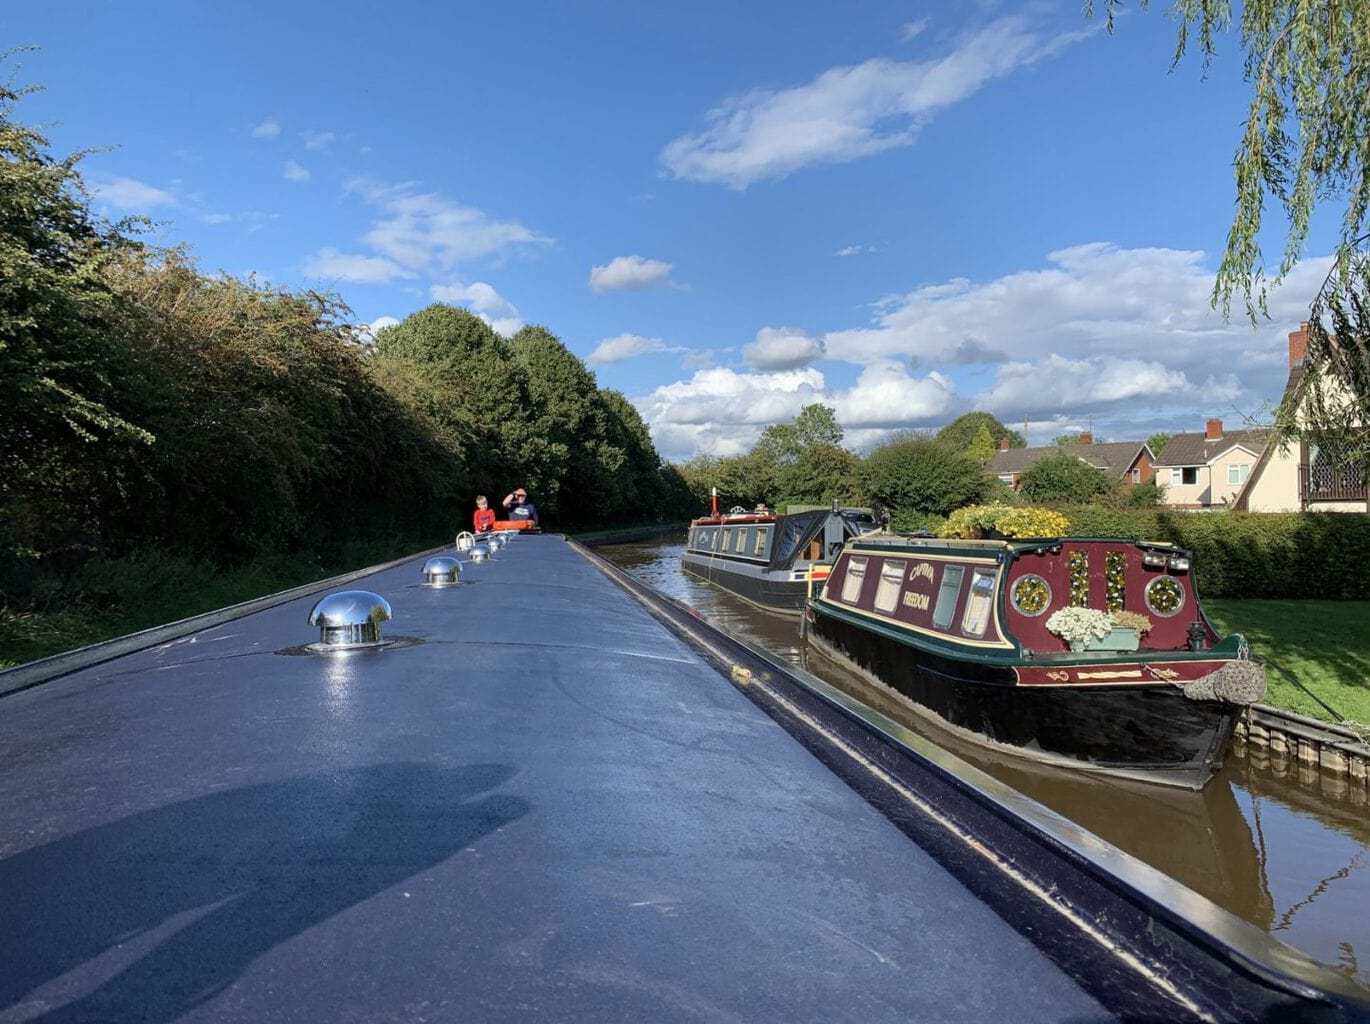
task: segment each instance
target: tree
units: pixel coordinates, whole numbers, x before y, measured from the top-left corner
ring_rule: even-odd
[[[785,497],[806,503],[827,503],[835,500],[850,504],[856,500],[859,490],[857,475],[860,463],[856,456],[846,449],[834,444],[815,444],[806,448],[792,466],[783,470],[781,487]]]
[[[1160,458],[1165,447],[1172,435],[1165,432],[1159,432],[1150,436],[1147,440],[1147,444],[1156,458]]]
[[[975,411],[964,414],[940,429],[937,433],[936,438],[954,448],[964,450],[970,447],[981,427],[986,427],[992,440],[993,447],[997,449],[1003,439],[1008,438],[1010,448],[1021,448],[1026,446],[1026,440],[1022,434],[1007,427],[991,414],[983,411]]]
[[[127,501],[129,488],[142,473],[138,462],[156,439],[143,421],[142,399],[149,397],[148,374],[135,343],[137,310],[106,281],[105,268],[125,254],[142,251],[129,234],[131,224],[107,225],[92,214],[77,169],[80,155],[54,160],[43,136],[12,118],[18,101],[31,90],[15,91],[0,83],[0,380],[4,380],[5,400],[0,403],[0,550],[25,550],[32,557],[94,542],[108,508]]]
[[[966,450],[968,455],[982,465],[989,462],[994,456],[996,445],[988,427],[982,424]]]
[[[1060,453],[1043,458],[1023,472],[1019,479],[1019,493],[1031,501],[1064,501],[1086,503],[1111,493],[1115,487],[1105,473],[1068,454]]]
[[[1236,183],[1235,209],[1213,290],[1213,302],[1227,312],[1234,292],[1240,294],[1253,323],[1265,312],[1266,275],[1260,241],[1267,196],[1282,204],[1287,227],[1275,281],[1286,275],[1300,258],[1316,206],[1337,198],[1344,203],[1334,265],[1312,304],[1306,372],[1275,422],[1283,443],[1298,439],[1315,444],[1351,477],[1370,477],[1370,253],[1366,253],[1370,187],[1370,17],[1365,0],[1245,0],[1241,7],[1241,47],[1251,93],[1247,117],[1234,160]],[[1231,26],[1233,0],[1183,0],[1172,7],[1180,22],[1172,69],[1182,59],[1191,38],[1197,36],[1205,67],[1217,56],[1217,34]],[[1104,0],[1109,31],[1123,0]]]
[[[1370,135],[1370,35],[1365,4],[1359,0],[1245,0],[1241,7],[1241,45],[1251,94],[1247,117],[1234,160],[1237,189],[1235,211],[1213,290],[1214,301],[1226,309],[1234,291],[1242,296],[1253,321],[1263,309],[1264,269],[1259,240],[1267,194],[1279,200],[1284,209],[1288,227],[1276,280],[1285,275],[1299,259],[1316,203],[1332,195],[1344,197],[1339,255],[1347,258],[1364,232],[1370,203],[1370,154],[1364,142]],[[1180,63],[1192,38],[1196,38],[1206,67],[1217,55],[1217,35],[1232,24],[1233,0],[1183,0],[1170,8],[1180,24],[1171,67]],[[1123,0],[1104,0],[1109,31]],[[1092,0],[1086,0],[1086,14],[1092,13]]]
[[[905,434],[874,449],[861,465],[860,478],[865,492],[870,499],[893,510],[944,515],[956,508],[981,500],[988,485],[981,466],[965,453],[932,438]]]
[[[793,463],[806,449],[821,445],[835,446],[840,444],[844,434],[843,428],[838,424],[833,409],[818,403],[804,406],[794,421],[786,424],[772,424],[765,429],[753,448],[754,453],[778,466]]]
[[[1062,434],[1053,438],[1053,444],[1062,447],[1072,445],[1079,442],[1079,436],[1076,434]]]

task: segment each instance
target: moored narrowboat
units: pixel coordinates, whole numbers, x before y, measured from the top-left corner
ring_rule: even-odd
[[[1239,633],[1221,638],[1199,606],[1189,553],[1167,544],[1098,539],[952,540],[875,535],[848,542],[807,608],[809,641],[823,653],[844,660],[965,736],[1033,758],[1099,772],[1200,789],[1221,765],[1242,707],[1263,697],[1264,677]],[[1087,637],[1075,636],[1071,624],[1097,625],[1106,613],[1110,621],[1133,622],[1133,629],[1106,626]]]
[[[774,513],[762,506],[750,511],[737,507],[726,513],[719,513],[715,493],[713,514],[691,521],[682,568],[770,611],[797,616],[801,612],[814,575],[821,576],[849,539],[876,529],[876,523],[869,510],[853,508],[810,509],[786,514]]]

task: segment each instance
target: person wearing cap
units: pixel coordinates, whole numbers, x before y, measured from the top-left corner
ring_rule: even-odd
[[[510,520],[514,522],[531,522],[534,527],[539,527],[539,519],[537,510],[535,505],[529,501],[526,490],[522,488],[518,488],[505,497],[502,503],[508,514]]]

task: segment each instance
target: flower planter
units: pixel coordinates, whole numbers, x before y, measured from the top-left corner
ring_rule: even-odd
[[[1073,642],[1070,645],[1072,651],[1102,651],[1133,652],[1139,650],[1140,634],[1137,629],[1125,627],[1114,627],[1106,637],[1096,639],[1092,638],[1080,644]]]

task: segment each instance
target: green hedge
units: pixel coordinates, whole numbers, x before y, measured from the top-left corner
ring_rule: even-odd
[[[1090,506],[1059,506],[1070,519],[1072,535],[1170,541],[1193,552],[1200,595],[1207,597],[1256,598],[1370,599],[1370,515],[1358,513],[1297,513],[1179,512],[1163,509],[1133,509]]]

